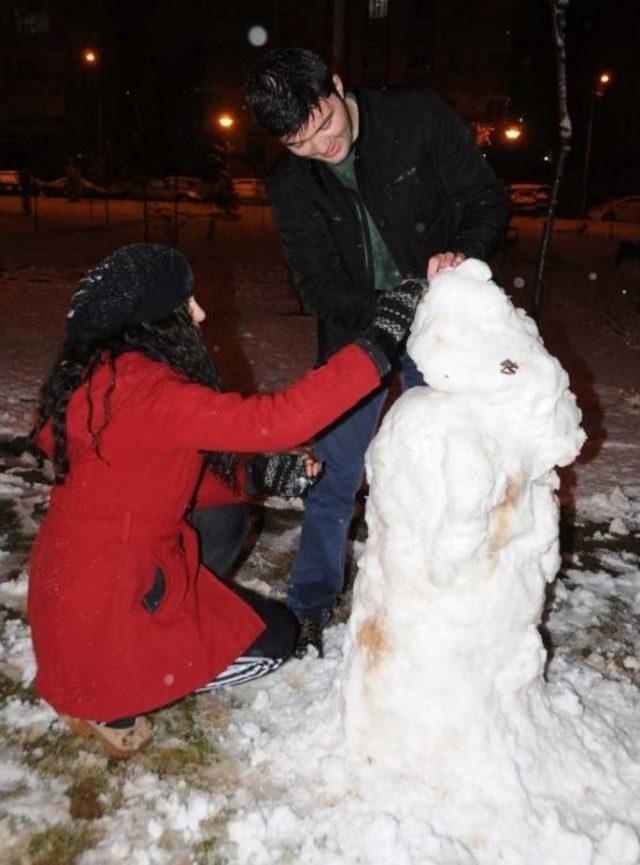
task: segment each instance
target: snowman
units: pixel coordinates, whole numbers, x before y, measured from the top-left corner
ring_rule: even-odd
[[[527,740],[531,761],[536,760],[535,738],[551,720],[543,676],[546,656],[539,630],[546,586],[559,570],[559,512],[556,467],[570,464],[586,439],[580,425],[581,415],[564,369],[545,348],[534,323],[492,280],[488,266],[476,259],[438,274],[418,309],[406,348],[430,386],[407,390],[388,412],[365,460],[370,487],[367,510],[368,538],[360,563],[345,649],[345,664],[340,689],[346,745],[353,758],[436,780],[444,797],[463,778],[489,783],[495,772],[520,770],[508,756]]]

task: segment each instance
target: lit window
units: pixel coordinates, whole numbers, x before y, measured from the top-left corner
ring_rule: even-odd
[[[387,17],[388,9],[388,0],[369,0],[368,7],[370,19],[379,19]]]
[[[48,31],[50,24],[49,17],[46,13],[40,12],[22,11],[14,8],[13,13],[13,22],[14,32],[21,36],[33,36],[40,35]]]

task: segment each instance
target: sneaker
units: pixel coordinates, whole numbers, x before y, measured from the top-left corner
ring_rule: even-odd
[[[121,759],[126,758],[136,753],[146,746],[153,738],[153,726],[151,720],[143,715],[136,717],[134,723],[127,727],[121,728],[111,727],[72,717],[61,715],[60,717],[75,734],[84,738],[93,737],[108,756]]]
[[[305,657],[310,647],[315,648],[319,658],[323,658],[324,654],[323,639],[322,634],[324,626],[323,622],[319,620],[305,617],[299,618],[299,632],[293,655],[297,658],[301,658]]]

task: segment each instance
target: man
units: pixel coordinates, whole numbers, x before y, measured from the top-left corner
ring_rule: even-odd
[[[423,87],[401,86],[346,91],[339,76],[331,74],[321,58],[306,49],[290,48],[266,52],[253,65],[246,82],[247,105],[264,131],[277,136],[287,150],[269,176],[268,189],[281,242],[305,307],[318,316],[319,363],[348,342],[373,316],[378,292],[408,276],[430,278],[445,267],[454,267],[467,257],[486,258],[507,227],[509,212],[508,198],[479,152],[465,126],[435,94]],[[292,568],[287,602],[300,621],[299,657],[312,645],[323,655],[322,630],[343,585],[347,534],[363,470],[364,453],[374,433],[387,392],[383,387],[321,434],[316,443],[316,455],[325,462],[324,476],[308,494],[299,550]],[[425,383],[406,354],[400,371],[404,388]]]

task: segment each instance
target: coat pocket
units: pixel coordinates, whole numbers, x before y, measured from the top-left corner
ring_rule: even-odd
[[[185,552],[179,544],[173,544],[169,547],[154,550],[152,554],[153,562],[155,566],[151,580],[146,582],[144,593],[140,600],[141,605],[152,617],[154,621],[165,623],[176,621],[186,615],[188,606],[187,601],[190,590],[190,582],[189,570]]]
[[[445,215],[447,204],[440,181],[434,169],[433,161],[430,155],[422,158],[412,165],[408,165],[396,173],[389,186],[389,190],[395,212],[402,213],[404,223],[412,226],[417,234],[424,240],[437,231],[440,223]]]
[[[143,597],[141,602],[143,607],[150,613],[154,613],[160,605],[164,597],[166,590],[166,582],[162,571],[159,567],[155,570],[153,585]]]

